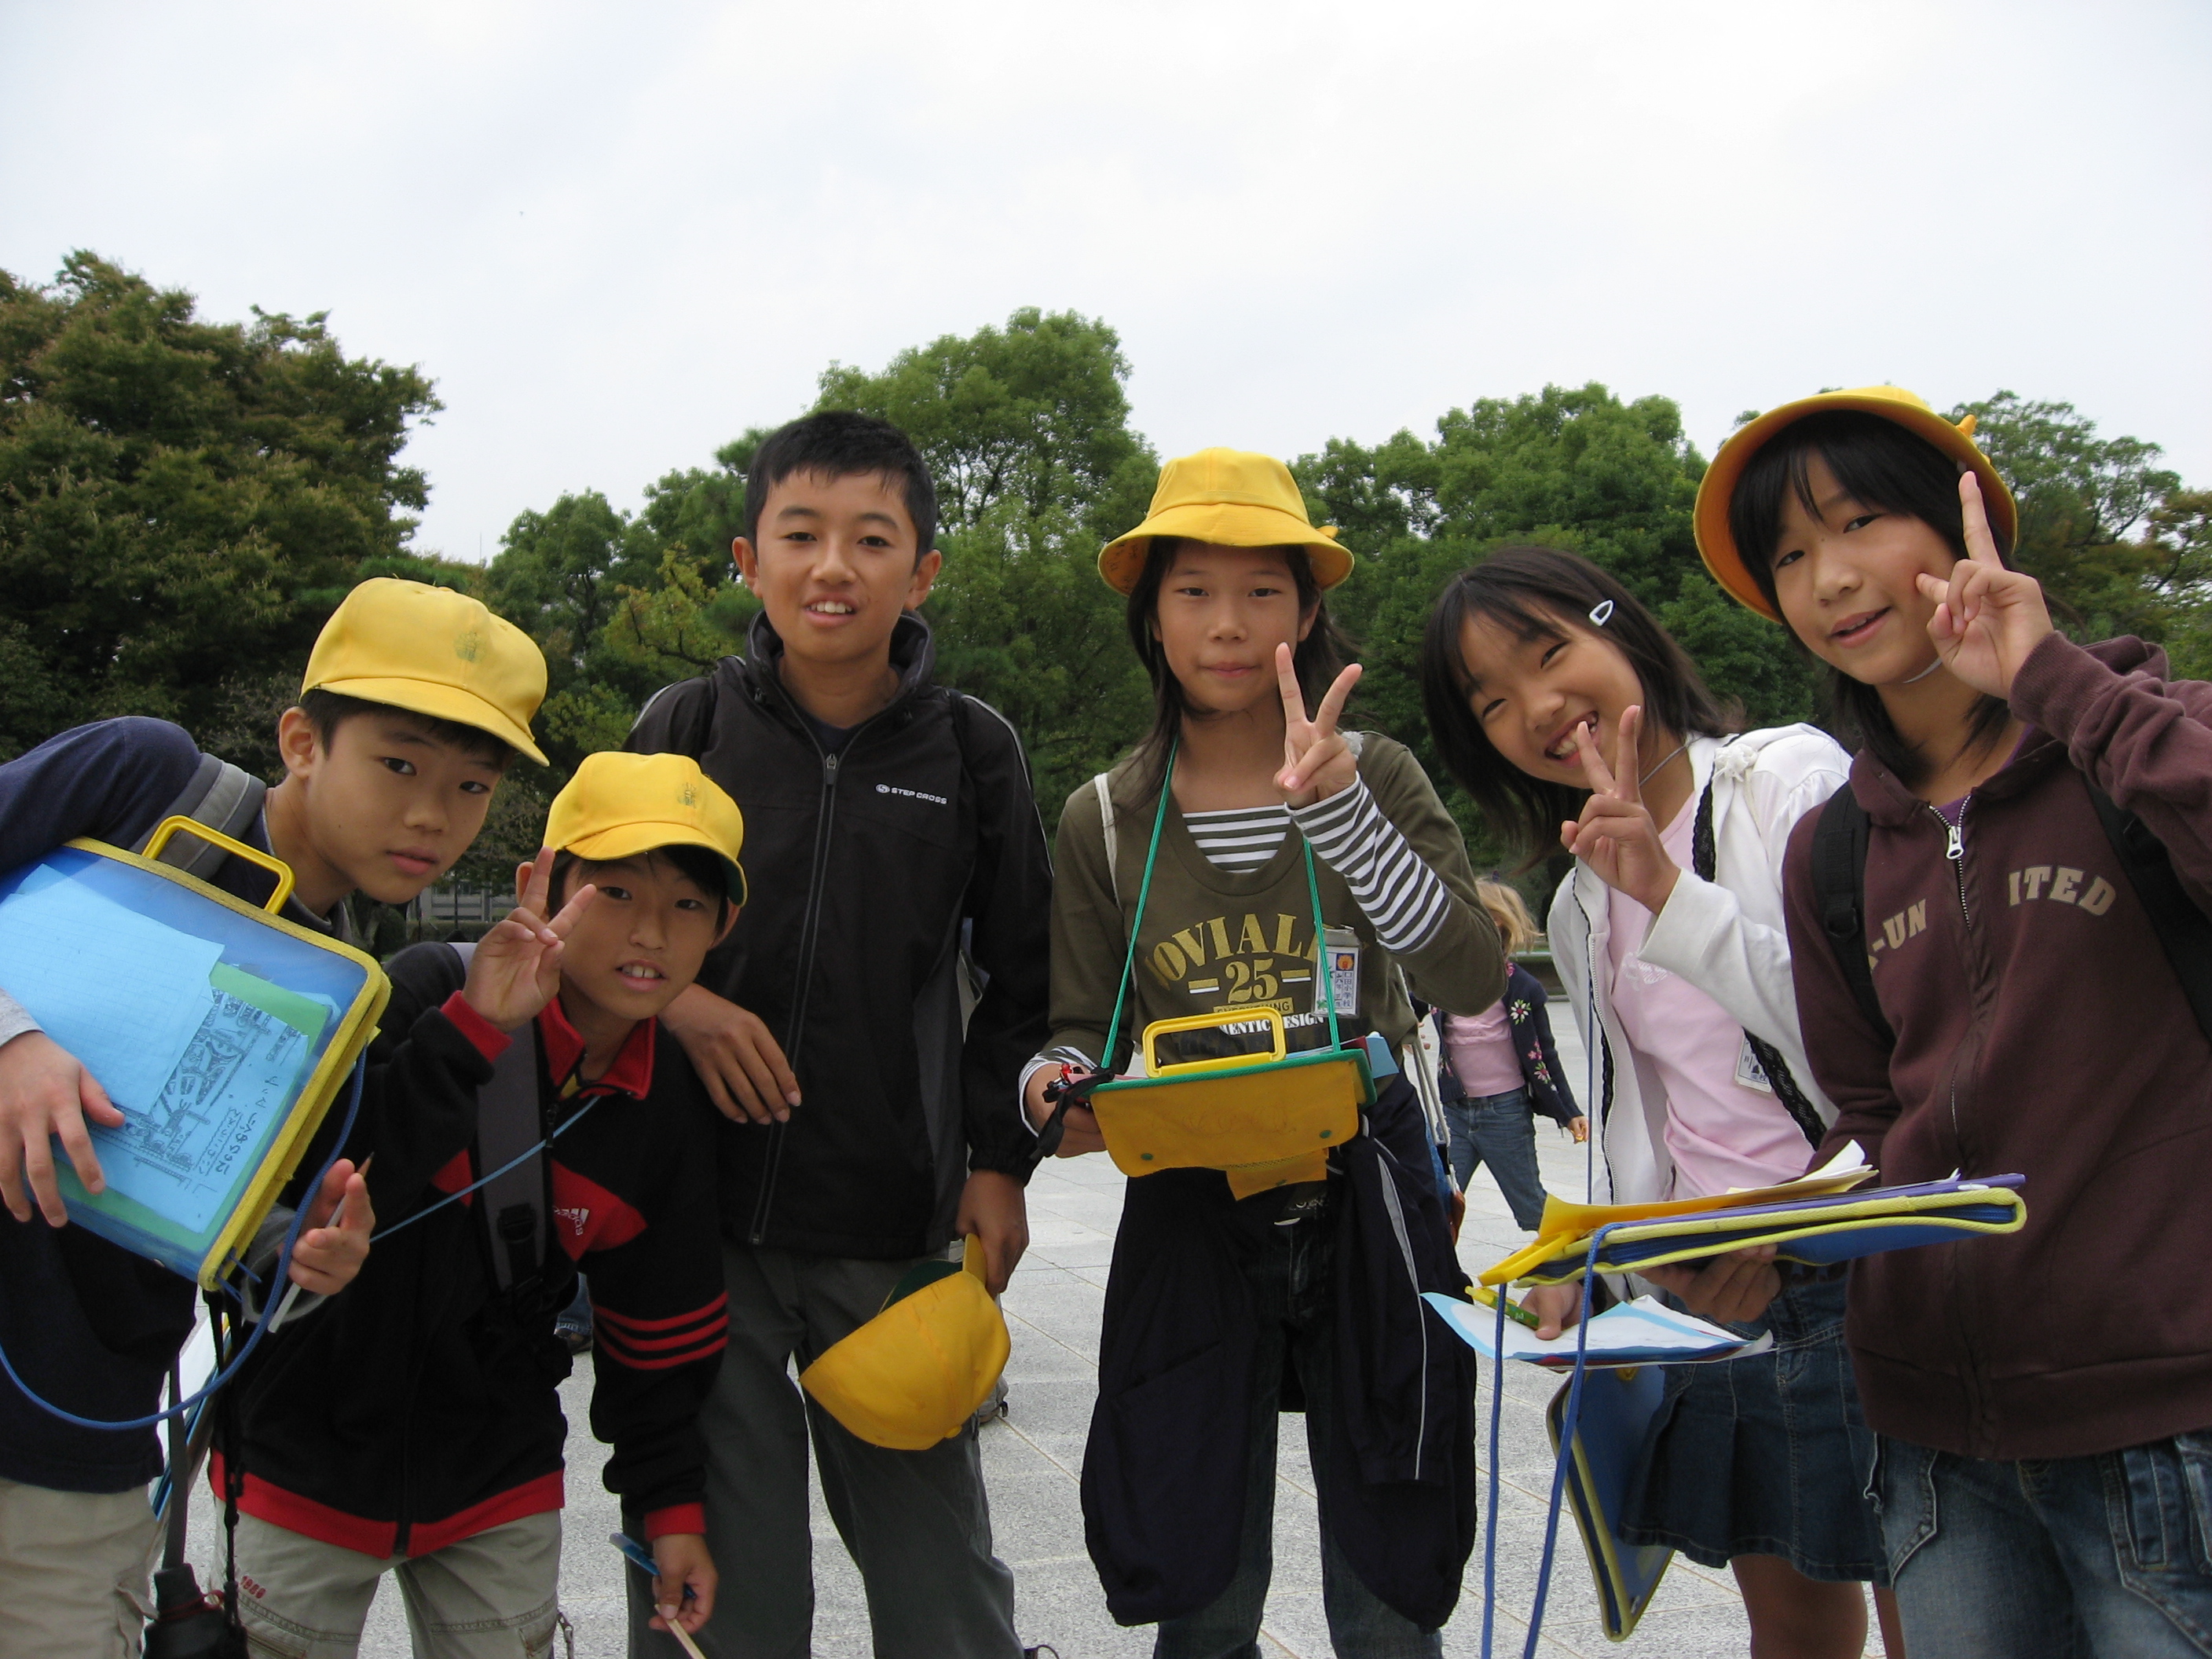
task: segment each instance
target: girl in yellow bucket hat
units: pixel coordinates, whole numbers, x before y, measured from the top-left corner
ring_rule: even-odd
[[[2212,1247],[2202,1180],[2212,1019],[2212,684],[2172,678],[2161,650],[2132,638],[2080,646],[2056,630],[2038,582],[2007,564],[2018,514],[1966,421],[1954,425],[1900,388],[1881,386],[1801,400],[1746,426],[1716,456],[1696,508],[1699,548],[1717,580],[1826,665],[1855,756],[1849,781],[1792,840],[1783,878],[1793,980],[1810,1063],[1843,1109],[1822,1151],[1858,1141],[1889,1183],[2020,1171],[2030,1211],[2023,1231],[1999,1243],[1874,1255],[1853,1265],[1845,1334],[1867,1421],[1881,1439],[1873,1479],[1911,1652],[2200,1654],[2212,1624],[2212,1492],[2205,1484],[2212,1289],[2195,1266]],[[2151,1295],[2115,1293],[2155,1260]]]
[[[1031,1122],[1062,1133],[1061,1156],[1111,1147],[1118,1164],[1133,1156],[1108,1103],[1054,1117],[1048,1088],[1062,1074],[1157,1071],[1212,1055],[1234,1066],[1262,1041],[1290,1062],[1252,1085],[1260,1109],[1186,1126],[1224,1150],[1131,1181],[1115,1249],[1083,1487],[1088,1542],[1117,1620],[1160,1625],[1156,1653],[1170,1659],[1252,1650],[1267,1592],[1279,1413],[1302,1394],[1320,1496],[1326,1609],[1336,1652],[1364,1659],[1436,1654],[1473,1540],[1472,1356],[1428,1327],[1419,1291],[1464,1293],[1425,1119],[1402,1075],[1383,1077],[1350,1136],[1282,1158],[1266,1097],[1280,1085],[1274,1121],[1297,1117],[1299,1079],[1351,1068],[1300,1062],[1375,1032],[1395,1054],[1414,1031],[1407,985],[1432,1005],[1474,1014],[1496,1003],[1505,981],[1497,931],[1481,910],[1460,834],[1409,751],[1382,735],[1339,730],[1356,678],[1323,598],[1352,568],[1331,531],[1315,528],[1288,469],[1268,456],[1213,448],[1167,464],[1146,521],[1103,550],[1101,575],[1127,599],[1127,631],[1155,690],[1155,719],[1126,760],[1072,794],[1060,822],[1054,903],[1051,1016],[1054,1044],[1024,1079]],[[1177,1020],[1209,1028],[1167,1042],[1158,1028]]]

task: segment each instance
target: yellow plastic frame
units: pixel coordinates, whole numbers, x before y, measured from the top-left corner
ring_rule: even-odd
[[[241,1255],[283,1188],[295,1172],[309,1142],[356,1060],[377,1034],[377,1022],[390,1000],[391,983],[374,958],[353,947],[295,923],[276,914],[294,890],[294,873],[284,862],[187,817],[174,816],[158,825],[143,855],[86,836],[70,841],[68,846],[147,871],[305,943],[349,958],[368,970],[362,993],[343,1014],[314,1071],[308,1078],[251,1182],[200,1265],[196,1282],[212,1291]],[[254,906],[152,856],[176,833],[188,833],[275,873],[278,884],[264,905]]]
[[[1285,1030],[1281,1012],[1271,1006],[1243,1010],[1224,1010],[1177,1017],[1152,1022],[1144,1029],[1140,1044],[1149,1074],[1153,1077],[1183,1076],[1210,1071],[1233,1070],[1284,1060],[1287,1054]],[[1271,1050],[1263,1062],[1257,1054],[1231,1054],[1164,1065],[1156,1065],[1154,1043],[1158,1037],[1187,1030],[1222,1028],[1233,1024],[1249,1024],[1255,1015],[1269,1026]]]

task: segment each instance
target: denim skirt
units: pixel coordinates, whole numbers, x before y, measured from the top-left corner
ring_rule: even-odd
[[[1729,1328],[1747,1337],[1771,1330],[1775,1344],[1770,1352],[1725,1363],[1669,1367],[1665,1400],[1654,1420],[1639,1478],[1626,1506],[1623,1531],[1632,1542],[1671,1547],[1708,1567],[1721,1567],[1740,1554],[1776,1555],[1814,1581],[1888,1583],[1878,1517],[1866,1494],[1875,1455],[1875,1439],[1863,1420],[1842,1334],[1846,1283],[1839,1275],[1790,1281],[1760,1322]]]

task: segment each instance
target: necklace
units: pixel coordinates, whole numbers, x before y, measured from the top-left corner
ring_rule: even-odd
[[[1640,792],[1644,786],[1654,776],[1686,748],[1686,739],[1638,779],[1638,787]]]

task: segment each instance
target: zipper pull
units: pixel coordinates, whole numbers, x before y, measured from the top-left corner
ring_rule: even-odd
[[[1964,855],[1962,825],[1952,823],[1946,820],[1947,840],[1945,855],[1947,860],[1955,862],[1962,860]]]
[[[824,756],[824,763],[825,772],[833,782],[838,773],[841,755],[837,753],[831,753]]]

